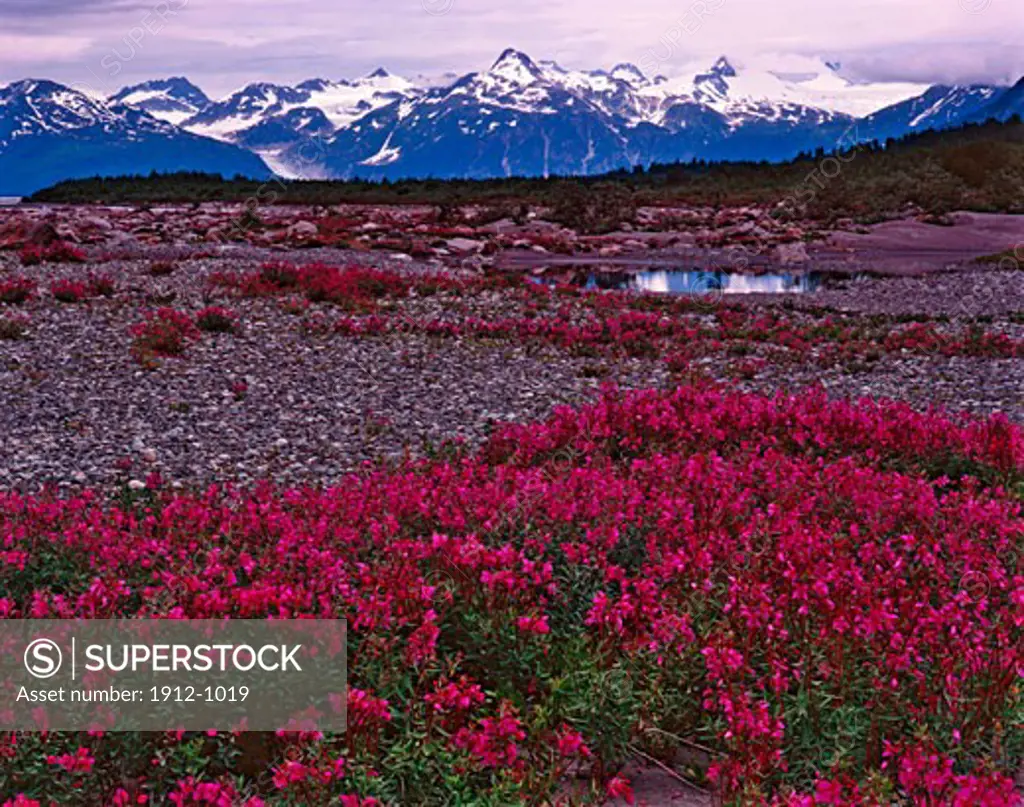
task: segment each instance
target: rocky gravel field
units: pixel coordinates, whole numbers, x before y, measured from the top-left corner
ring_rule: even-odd
[[[48,263],[22,267],[16,252],[0,253],[0,278],[27,277],[38,289],[28,303],[0,307],[0,318],[21,323],[19,337],[0,340],[0,383],[5,405],[0,416],[0,486],[31,490],[50,484],[62,487],[141,482],[152,472],[177,485],[226,479],[243,483],[262,478],[326,485],[367,462],[431,453],[447,440],[479,441],[497,422],[540,420],[559,405],[587,401],[604,382],[630,387],[671,385],[681,381],[657,356],[582,356],[555,346],[461,337],[444,339],[408,330],[371,338],[347,338],[310,332],[310,318],[335,316],[315,306],[299,313],[275,298],[218,297],[208,281],[217,274],[254,272],[270,259],[374,267],[408,277],[445,271],[450,277],[479,278],[483,270],[431,259],[338,249],[284,250],[232,245],[207,248],[138,245],[128,256],[108,255],[93,247],[89,263]],[[688,371],[756,390],[793,390],[820,383],[834,396],[903,398],[919,409],[934,405],[978,414],[1005,412],[1012,420],[1024,421],[1024,370],[1020,356],[937,355],[904,350],[885,351],[869,363],[760,360],[735,372],[746,351],[734,349],[694,357]],[[761,295],[742,304],[758,310],[794,313],[821,308],[868,316],[931,313],[956,325],[978,323],[1018,340],[1022,337],[1021,273],[974,270],[928,277],[870,279],[846,282],[800,297]],[[235,334],[205,334],[184,355],[144,366],[133,353],[131,330],[145,312],[161,306],[192,313],[210,304],[227,305],[239,318]],[[387,302],[389,315],[431,320],[448,316],[509,317],[522,303],[496,288],[467,296],[409,296]],[[113,286],[111,294],[69,304],[55,299],[54,283],[93,276],[107,278]]]

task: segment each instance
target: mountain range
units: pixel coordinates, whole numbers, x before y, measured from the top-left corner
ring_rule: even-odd
[[[771,64],[741,63],[722,57],[710,65],[691,65],[674,78],[647,75],[634,64],[622,63],[609,70],[571,70],[508,48],[488,70],[437,80],[409,80],[380,69],[355,80],[310,79],[293,86],[261,82],[250,84],[221,99],[213,99],[183,76],[127,86],[109,98],[96,98],[54,82],[30,79],[0,87],[0,193],[25,194],[67,177],[190,170],[256,177],[397,179],[402,177],[483,178],[517,175],[592,174],[660,162],[703,160],[784,160],[811,150],[899,136],[1024,113],[1024,79],[1014,86],[865,83],[848,78],[839,63],[791,56]]]

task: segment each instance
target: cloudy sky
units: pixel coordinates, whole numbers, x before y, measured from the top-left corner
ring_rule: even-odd
[[[842,60],[847,71],[864,78],[924,81],[1010,81],[1024,75],[1024,2],[1017,0],[567,0],[202,0],[0,0],[0,83],[29,76],[51,78],[109,94],[128,83],[175,74],[186,74],[213,95],[222,94],[252,80],[291,82],[315,76],[339,78],[361,75],[380,65],[406,75],[485,69],[506,46],[515,46],[537,59],[554,59],[569,67],[607,67],[627,59],[670,76],[683,65],[725,54],[741,63],[765,53],[821,55]]]

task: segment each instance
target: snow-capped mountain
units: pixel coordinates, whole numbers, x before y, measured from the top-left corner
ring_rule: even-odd
[[[657,161],[703,158],[780,159],[820,145],[832,144],[854,119],[843,113],[812,107],[787,98],[783,81],[772,78],[775,99],[753,94],[758,82],[747,80],[724,57],[703,71],[680,80],[650,79],[633,64],[621,64],[609,71],[573,71],[551,62],[538,63],[522,52],[508,48],[487,71],[469,74],[448,86],[410,95],[340,128],[325,148],[325,166],[329,175],[377,178],[428,175],[436,177],[573,174],[597,173]],[[285,164],[293,159],[287,151],[280,156]]]
[[[862,83],[849,78],[836,61],[794,56],[770,56],[751,61],[726,58],[685,67],[674,77],[648,76],[635,64],[621,63],[608,70],[572,70],[550,61],[537,61],[510,47],[485,71],[438,79],[409,81],[380,70],[351,81],[311,79],[293,87],[263,83],[249,85],[221,101],[213,102],[182,123],[188,130],[251,148],[284,176],[396,178],[407,176],[472,177],[593,173],[655,162],[700,159],[778,160],[821,147],[830,149],[857,136],[867,139],[914,131],[916,126],[952,125],[976,106],[948,100],[946,117],[928,93],[944,95],[950,90],[909,83]],[[981,105],[991,102],[998,89],[992,91],[975,99]],[[869,126],[853,125],[867,114]]]
[[[326,148],[325,163],[331,175],[376,177],[404,175],[451,176],[504,176],[523,173],[537,174],[600,173],[626,164],[628,140],[616,129],[616,120],[603,109],[552,80],[544,70],[523,53],[506,50],[487,71],[468,74],[449,86],[431,89],[385,106],[338,130]]]
[[[185,79],[179,78],[148,82],[123,89],[109,100],[149,112],[156,117],[179,125],[194,134],[236,144],[255,151],[285,174],[295,173],[277,158],[282,149],[316,138],[328,137],[336,130],[381,107],[416,94],[420,91],[409,81],[380,68],[359,79],[335,81],[316,78],[291,86],[262,82],[251,83],[220,100],[212,100]]]
[[[1015,115],[1024,117],[1024,77],[1015,84],[1015,85],[999,95],[992,103],[984,107],[976,114],[975,119],[981,122],[989,119],[1006,120]]]
[[[336,82],[320,80],[307,81],[297,87],[309,89],[310,95],[304,105],[319,108],[335,127],[345,126],[370,111],[416,93],[416,88],[409,80],[390,74],[381,67],[366,76],[350,81],[343,80]]]
[[[149,81],[124,88],[108,100],[113,104],[123,104],[132,108],[144,110],[154,117],[177,125],[201,111],[211,103],[211,99],[199,88],[183,77],[172,77],[167,79]]]
[[[670,92],[681,83],[695,86],[694,94],[725,113],[743,116],[766,106],[803,107],[853,117],[862,117],[885,107],[918,95],[927,89],[927,85],[901,82],[862,83],[847,77],[840,62],[808,57],[772,54],[751,60],[732,60],[723,56],[710,68],[694,65],[681,72],[681,78],[669,83],[664,89]]]
[[[1005,88],[983,85],[949,86],[937,85],[928,89],[921,95],[883,109],[866,117],[858,126],[858,134],[861,139],[883,141],[889,138],[898,138],[910,133],[953,127],[989,116],[980,114],[1008,90]]]
[[[259,82],[250,84],[231,94],[228,98],[208,104],[196,114],[182,122],[182,126],[195,133],[210,137],[231,141],[240,132],[259,123],[265,118],[281,114],[304,103],[309,97],[310,91],[266,82]]]
[[[524,169],[534,173],[593,171],[599,166],[621,167],[656,160],[690,158],[784,158],[806,148],[830,143],[837,131],[848,128],[854,114],[906,98],[924,89],[917,85],[859,85],[842,76],[838,64],[794,57],[778,58],[771,64],[735,64],[724,56],[712,65],[690,65],[677,78],[649,77],[635,64],[621,63],[608,70],[570,70],[554,62],[537,62],[510,47],[484,72],[409,81],[381,69],[355,80],[310,79],[294,86],[253,83],[218,101],[212,101],[179,123],[191,132],[252,148],[277,170],[291,176],[357,175],[390,176],[412,168],[411,155],[419,153],[416,170],[444,176],[500,174]],[[482,142],[470,144],[461,168],[458,157],[443,153],[452,133]],[[149,102],[146,87],[124,97]],[[505,126],[522,126],[516,137],[505,137]],[[308,156],[313,152],[324,156],[320,166]],[[449,111],[460,115],[453,130]],[[377,136],[386,129],[391,138]]]
[[[228,176],[239,174],[261,178],[270,174],[265,164],[256,156],[240,148],[186,132],[141,110],[121,105],[112,105],[52,81],[27,79],[0,88],[0,193],[23,195],[63,179],[101,175],[117,175],[164,171],[211,171]]]
[[[323,79],[310,79],[293,87],[262,82],[250,84],[220,101],[208,102],[183,123],[184,127],[194,132],[224,139],[233,139],[248,128],[259,125],[265,118],[278,116],[302,108],[318,109],[335,128],[345,125],[379,107],[406,97],[415,91],[413,85],[406,80],[379,69],[364,77],[351,81],[334,82]]]
[[[644,92],[653,85],[637,66],[628,63],[618,64],[611,70],[575,71],[566,69],[554,62],[539,62],[544,79],[593,105],[609,115],[616,116],[633,125],[643,122],[649,122],[656,116],[660,99]]]
[[[281,176],[315,178],[489,177],[515,175],[591,174],[659,162],[702,160],[784,160],[806,151],[892,137],[994,117],[1006,118],[1022,110],[1024,86],[923,86],[910,83],[863,83],[847,75],[838,62],[799,56],[763,56],[753,60],[722,57],[652,77],[631,62],[594,70],[569,69],[509,48],[486,71],[407,79],[380,69],[355,80],[308,79],[294,86],[256,82],[214,101],[183,76],[125,87],[105,103],[45,81],[10,86],[0,97],[0,154],[17,138],[48,137],[52,145],[91,142],[133,144],[141,137],[195,150],[195,162],[206,164],[218,140],[227,169],[217,163],[213,170],[258,174],[267,164]],[[109,171],[104,161],[89,166],[59,150],[54,159],[66,176]],[[165,147],[161,159],[138,157],[112,162],[113,167],[136,173],[167,162]],[[44,163],[39,173],[54,174]]]
[[[728,120],[731,128],[735,129],[752,122],[767,121],[792,125],[820,125],[834,119],[841,114],[827,108],[809,105],[804,100],[804,94],[773,74],[765,72],[739,72],[726,57],[721,57],[707,71],[695,75],[686,96],[719,112]],[[662,90],[671,92],[671,83]]]
[[[112,135],[126,129],[126,120],[117,110],[87,95],[51,81],[27,79],[0,88],[0,151],[7,149],[20,140],[41,135],[104,132]],[[138,126],[144,130],[148,128],[163,132],[169,132],[171,127],[134,110],[130,110]]]

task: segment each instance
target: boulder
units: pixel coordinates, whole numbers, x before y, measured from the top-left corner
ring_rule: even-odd
[[[113,225],[108,220],[98,217],[88,217],[82,220],[82,224],[87,227],[97,230],[104,233],[108,233],[113,229]]]
[[[445,242],[447,247],[452,250],[459,252],[478,252],[483,249],[483,243],[479,241],[462,237],[449,239]]]
[[[317,225],[312,222],[303,220],[295,223],[288,227],[287,232],[289,237],[296,238],[308,238],[317,236],[319,232]]]
[[[30,231],[27,238],[28,243],[40,246],[46,246],[61,240],[60,235],[54,225],[49,222],[43,222],[36,224]]]
[[[782,244],[778,245],[775,249],[775,254],[776,258],[780,264],[785,265],[801,264],[807,262],[809,258],[806,245],[802,242],[794,242],[796,243]]]

